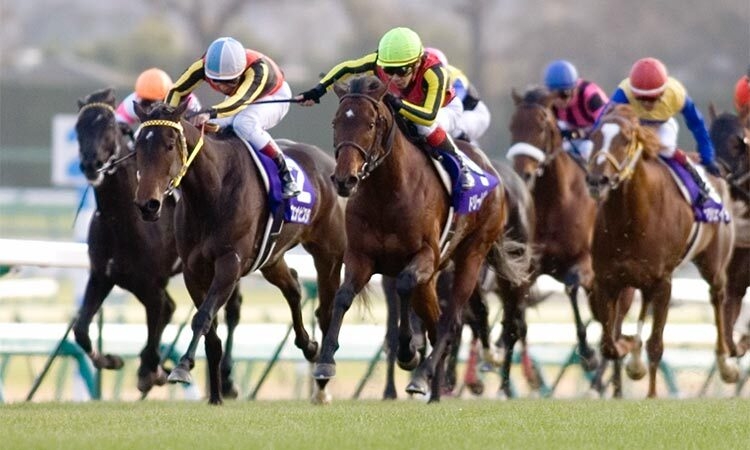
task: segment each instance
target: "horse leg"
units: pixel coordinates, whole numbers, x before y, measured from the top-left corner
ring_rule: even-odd
[[[167,294],[164,286],[154,283],[139,283],[135,282],[132,291],[146,309],[147,335],[146,343],[140,354],[140,365],[137,372],[138,378],[137,386],[140,392],[146,393],[155,385],[164,385],[167,380],[167,375],[161,367],[160,348],[161,340],[164,329],[171,319],[175,309],[175,303]]]
[[[565,277],[565,290],[569,298],[573,312],[578,343],[578,351],[583,369],[587,372],[595,369],[598,365],[595,351],[589,346],[587,340],[587,328],[581,317],[577,296],[580,286],[580,276],[576,270],[570,270]]]
[[[671,297],[671,276],[657,281],[647,288],[641,290],[644,304],[652,304],[653,322],[651,334],[646,344],[648,359],[649,357],[649,379],[648,398],[656,398],[656,377],[663,353],[663,333],[667,318],[669,305]]]
[[[735,247],[732,257],[727,268],[726,299],[724,303],[724,333],[730,356],[734,356],[739,357],[743,356],[748,349],[748,339],[746,333],[742,338],[739,343],[735,343],[734,338],[734,328],[742,308],[742,301],[746,291],[750,283],[750,249]]]
[[[237,286],[225,306],[225,319],[227,327],[227,333],[224,352],[221,361],[220,370],[221,376],[222,398],[236,399],[239,394],[238,389],[232,379],[231,374],[233,367],[233,357],[232,357],[234,337],[234,332],[240,320],[240,314],[242,301],[242,297],[239,291],[239,286]]]
[[[204,345],[207,361],[207,367],[209,378],[209,404],[216,405],[223,404],[222,400],[221,373],[220,366],[222,358],[222,343],[216,331],[216,320],[214,320],[205,336]]]
[[[118,370],[125,364],[120,356],[108,354],[102,355],[93,349],[89,333],[90,325],[94,316],[100,309],[104,300],[109,294],[114,286],[114,282],[107,276],[91,271],[85,291],[83,300],[77,314],[77,318],[73,330],[76,342],[89,357],[96,368],[101,369],[109,369]]]
[[[344,281],[335,294],[328,330],[324,335],[320,354],[313,370],[313,376],[317,381],[318,389],[323,392],[327,383],[336,373],[334,355],[339,346],[338,339],[345,314],[351,306],[356,295],[361,291],[372,275],[372,262],[369,258],[348,252],[344,261],[346,268]]]
[[[396,281],[393,277],[382,276],[382,287],[385,295],[387,307],[387,323],[386,334],[387,358],[387,368],[386,385],[383,394],[383,399],[397,399],[397,394],[395,384],[395,369],[396,351],[398,347],[398,323],[400,299],[396,290]]]
[[[313,362],[317,359],[319,348],[318,343],[310,338],[304,326],[304,321],[302,316],[301,301],[301,290],[300,285],[297,279],[290,270],[282,258],[277,263],[261,270],[264,277],[272,284],[280,289],[288,304],[291,313],[293,330],[295,334],[295,338],[294,342],[296,347],[302,350],[303,354],[308,361]]]
[[[625,368],[627,376],[632,380],[640,380],[646,375],[647,369],[642,359],[642,334],[648,308],[649,304],[647,301],[646,297],[643,297],[637,323],[636,333],[631,340],[632,349],[630,351],[630,359]],[[623,318],[626,312],[623,312]]]
[[[412,371],[417,367],[422,359],[423,353],[426,347],[426,341],[424,338],[424,323],[420,316],[412,306],[411,300],[415,287],[413,283],[415,280],[411,273],[401,273],[396,280],[396,289],[397,295],[400,300],[400,315],[398,339],[397,362],[400,368],[407,371]]]

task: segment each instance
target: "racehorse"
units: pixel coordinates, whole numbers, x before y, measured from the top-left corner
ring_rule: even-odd
[[[187,107],[184,103],[176,107],[157,103],[149,112],[136,106],[136,113],[143,122],[135,144],[136,162],[140,177],[135,196],[135,202],[145,220],[156,221],[168,200],[168,193],[178,185],[182,196],[176,207],[174,222],[178,253],[184,264],[184,279],[197,310],[191,324],[193,336],[188,348],[168,378],[170,382],[190,383],[197,345],[203,335],[209,371],[210,389],[209,403],[222,403],[218,369],[222,354],[221,341],[216,332],[215,314],[236,287],[241,277],[256,269],[272,284],[280,289],[290,307],[295,335],[295,344],[310,362],[316,359],[320,346],[308,336],[301,314],[301,288],[294,270],[288,267],[283,257],[286,251],[300,243],[312,256],[316,270],[320,303],[316,314],[323,332],[327,331],[333,296],[339,285],[343,254],[346,242],[342,209],[328,177],[335,167],[333,159],[315,146],[284,141],[284,153],[292,158],[302,170],[297,172],[298,184],[311,186],[304,193],[306,200],[316,199],[313,205],[287,217],[284,209],[292,200],[278,204],[276,212],[286,215],[282,228],[269,230],[271,199],[266,195],[262,171],[257,168],[244,142],[232,133],[206,134],[181,117]],[[275,242],[265,246],[267,236],[276,237]],[[308,223],[292,222],[295,217]]]
[[[625,289],[636,288],[642,291],[643,307],[650,304],[654,313],[652,331],[646,345],[649,361],[649,379],[648,398],[656,397],[656,374],[663,352],[663,332],[670,302],[672,273],[681,262],[691,260],[709,285],[717,332],[716,350],[717,366],[725,382],[736,382],[739,370],[733,361],[728,361],[728,350],[724,337],[725,321],[723,307],[725,297],[726,273],[734,238],[734,227],[724,219],[704,224],[696,222],[692,206],[683,196],[668,170],[658,157],[660,143],[653,129],[641,125],[629,104],[616,105],[603,117],[591,135],[595,150],[590,160],[587,181],[591,193],[599,202],[593,238],[592,259],[595,276],[590,300],[597,309],[607,311],[602,326],[601,352],[604,358],[617,361],[630,352],[633,357],[626,368],[629,376],[634,379],[644,375],[643,364],[640,360],[640,334],[643,324],[641,317],[634,341],[622,338],[620,327],[622,315],[618,307],[618,298]],[[726,185],[721,179],[711,178],[712,183],[724,204],[730,199]]]
[[[515,284],[521,284],[525,277],[524,267],[508,256],[510,239],[498,245],[507,216],[503,191],[497,184],[473,202],[474,212],[449,216],[452,212],[450,198],[427,154],[410,142],[397,125],[394,113],[382,100],[388,89],[377,77],[353,78],[348,85],[335,84],[334,90],[339,97],[339,105],[333,120],[336,166],[332,179],[339,195],[348,199],[346,210],[347,244],[344,281],[336,294],[329,331],[325,333],[320,357],[312,373],[322,389],[335,374],[334,354],[339,345],[338,338],[344,315],[374,273],[396,277],[398,294],[402,300],[397,356],[400,367],[409,370],[416,366],[406,392],[425,394],[430,390],[430,401],[439,401],[444,361],[460,323],[460,314],[477,282],[480,269],[487,255],[500,274]],[[432,347],[430,355],[421,362],[411,340],[409,305],[424,322]],[[438,273],[451,259],[454,263],[454,279],[447,308],[441,313],[437,299],[435,285]],[[480,169],[498,177],[488,159],[477,149],[463,144],[462,149]],[[452,236],[441,253],[441,237],[448,234],[450,222],[455,222]]]
[[[95,367],[103,369],[120,369],[124,364],[120,355],[100,354],[93,349],[89,333],[91,321],[115,285],[131,292],[146,309],[147,337],[146,344],[140,354],[141,363],[138,372],[138,389],[145,394],[155,385],[163,385],[168,377],[161,366],[159,348],[163,331],[173,315],[175,304],[166,289],[169,279],[182,270],[175,243],[172,218],[176,202],[170,197],[161,209],[164,220],[157,223],[148,223],[141,220],[132,200],[137,185],[135,162],[131,158],[132,132],[126,124],[117,123],[115,119],[115,98],[113,89],[103,89],[80,99],[76,130],[79,147],[80,168],[94,190],[97,210],[91,221],[88,236],[88,251],[90,263],[89,278],[73,331],[76,341],[89,356]],[[231,342],[228,342],[222,368],[224,395],[228,397],[236,396],[237,392],[231,377]],[[241,298],[237,290],[225,309],[229,337],[239,321]]]
[[[536,253],[534,260],[535,264],[532,279],[536,279],[540,274],[547,274],[564,284],[573,310],[578,342],[578,350],[584,370],[589,371],[597,367],[596,354],[586,341],[586,327],[581,318],[577,297],[580,286],[589,293],[593,277],[591,262],[591,238],[596,210],[596,204],[587,193],[584,164],[563,149],[561,135],[551,108],[552,96],[545,88],[531,88],[521,96],[513,89],[512,96],[515,106],[509,125],[512,144],[507,155],[517,173],[525,179],[531,190],[535,208],[536,224],[533,242]]]
[[[727,283],[725,309],[725,335],[731,356],[742,356],[750,346],[750,329],[745,333],[736,344],[733,337],[733,329],[740,313],[743,298],[750,283],[750,108],[746,108],[737,115],[726,112],[718,115],[712,103],[709,108],[710,126],[709,133],[715,149],[717,161],[728,184],[732,201],[732,210],[736,236],[733,254],[727,270]]]
[[[511,397],[509,373],[515,344],[518,339],[525,341],[526,333],[525,308],[530,286],[528,281],[516,287],[507,280],[501,278],[498,283],[490,278],[494,275],[485,264],[483,272],[462,313],[461,323],[469,326],[475,339],[481,343],[483,361],[490,365],[502,365],[501,373],[502,381],[501,388],[506,396]],[[492,165],[501,177],[506,198],[507,220],[504,229],[504,235],[514,241],[525,245],[524,251],[525,255],[531,256],[530,248],[534,225],[534,206],[529,192],[523,180],[506,164],[492,160]],[[383,288],[388,306],[388,319],[386,337],[388,348],[394,350],[388,353],[386,386],[383,397],[387,399],[396,398],[394,379],[395,350],[398,345],[398,307],[400,303],[396,286],[396,280],[390,277],[383,277]],[[503,332],[500,338],[505,349],[503,361],[494,353],[490,343],[490,327],[485,297],[489,290],[494,292],[503,303]],[[461,326],[454,337],[454,343],[446,365],[445,392],[450,392],[455,387],[456,377],[457,350],[461,340]],[[441,308],[445,308],[450,298],[450,291],[453,280],[453,268],[447,268],[440,273],[437,283],[437,292]],[[482,381],[474,376],[478,362],[477,358],[472,361],[467,361],[467,387],[478,396],[483,390]],[[421,334],[421,323],[417,317],[412,317],[413,332]]]

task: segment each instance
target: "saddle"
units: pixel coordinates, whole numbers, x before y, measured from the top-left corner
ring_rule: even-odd
[[[673,158],[667,158],[660,155],[659,159],[668,169],[672,177],[686,201],[693,207],[695,222],[710,223],[714,223],[718,222],[729,223],[731,220],[731,216],[722,203],[720,196],[713,186],[706,178],[706,174],[701,166],[694,165],[693,168],[703,180],[708,190],[708,196],[703,201],[699,201],[702,197],[699,186],[694,178],[684,166]]]

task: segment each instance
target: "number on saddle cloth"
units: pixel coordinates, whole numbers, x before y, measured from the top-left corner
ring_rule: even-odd
[[[700,195],[700,188],[693,177],[684,166],[673,158],[659,157],[665,163],[684,197],[689,203],[693,207],[695,222],[712,223],[720,222],[729,223],[731,219],[730,215],[722,203],[718,194],[712,185],[705,179],[705,175],[699,167],[694,166],[694,168],[704,180],[709,191],[709,195],[702,205],[697,202]]]

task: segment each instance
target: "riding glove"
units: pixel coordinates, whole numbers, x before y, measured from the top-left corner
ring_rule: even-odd
[[[320,99],[326,92],[325,86],[318,84],[313,88],[309,90],[302,93],[303,101],[312,100],[316,103],[320,103]]]

